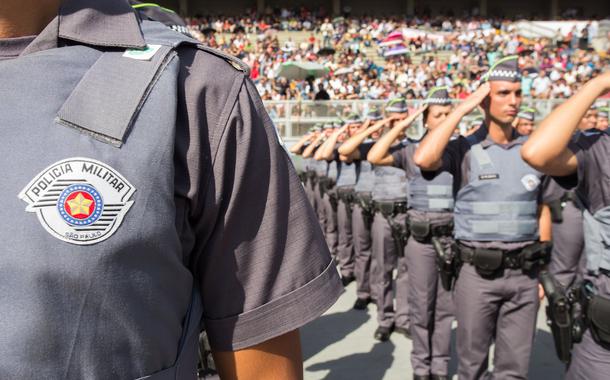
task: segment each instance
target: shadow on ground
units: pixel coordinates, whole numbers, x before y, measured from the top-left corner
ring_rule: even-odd
[[[369,320],[369,315],[363,311],[350,310],[346,312],[341,312],[324,315],[301,328],[302,341],[303,357],[304,361],[316,354],[320,352],[328,346],[343,339],[349,334],[355,331]]]
[[[529,379],[534,380],[555,379],[559,380],[564,378],[564,366],[559,360],[556,354],[552,333],[539,329],[538,328],[533,347],[529,370]]]
[[[353,354],[337,359],[312,365],[307,368],[308,371],[314,371],[331,370],[324,378],[324,380],[351,380],[355,379],[354,374],[358,374],[358,379],[382,379],[387,370],[391,367],[394,360],[393,352],[395,347],[391,341],[375,344],[370,352]]]

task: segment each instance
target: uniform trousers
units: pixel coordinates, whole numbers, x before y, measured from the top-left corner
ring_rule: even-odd
[[[586,257],[584,254],[584,242],[583,219],[582,211],[575,206],[570,200],[563,210],[563,219],[562,223],[553,223],[552,227],[553,247],[549,269],[559,282],[566,286],[572,285],[574,281],[582,277],[586,269]]]
[[[372,256],[377,268],[372,272],[371,281],[372,292],[375,296],[378,310],[378,326],[390,328],[394,326],[409,329],[408,300],[408,281],[406,257],[404,255],[404,249],[398,253],[392,235],[390,226],[386,218],[377,212],[374,218],[372,229]],[[393,222],[404,225],[407,214],[401,213],[393,217]],[[394,283],[393,274],[394,269],[397,269],[396,286],[396,306],[394,306],[394,294],[393,287]]]
[[[522,273],[521,269],[505,269],[503,274],[492,279],[487,279],[480,276],[472,264],[463,264],[454,288],[454,301],[457,324],[458,376],[460,380],[478,379],[483,377],[487,379],[527,379],[528,370],[535,330],[536,320],[539,305],[537,276],[533,275],[529,276]],[[488,354],[491,342],[495,340],[494,365],[494,372],[488,372]]]
[[[372,271],[375,264],[372,260],[371,256],[371,231],[365,222],[362,208],[359,204],[355,204],[352,213],[352,223],[353,241],[355,254],[354,263],[354,274],[356,279],[357,293],[357,297],[361,299],[376,298],[374,294],[371,294],[371,285],[370,280]]]
[[[406,251],[407,265],[409,269],[409,288],[408,292],[409,308],[413,346],[411,353],[411,362],[414,374],[419,375],[447,375],[450,358],[451,328],[453,318],[453,305],[451,293],[443,289],[440,283],[437,264],[437,253],[431,243],[422,243],[410,237],[407,244]],[[447,238],[442,241],[447,244],[451,243],[451,239]]]
[[[353,206],[339,199],[337,209],[337,232],[338,236],[337,259],[342,277],[350,277],[354,276],[354,268],[355,264],[353,236],[352,231],[352,212],[349,211]]]
[[[326,191],[323,196],[322,201],[323,206],[325,215],[325,226],[324,230],[325,234],[325,238],[330,252],[335,259],[337,256],[338,237],[337,232],[337,212],[332,206],[330,197],[330,193],[335,191],[334,188]]]

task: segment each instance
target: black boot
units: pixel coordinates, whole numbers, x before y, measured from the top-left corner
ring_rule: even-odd
[[[371,302],[371,299],[369,298],[358,298],[355,302],[353,308],[353,309],[358,310],[365,310],[367,309],[367,305]]]
[[[383,327],[379,326],[376,330],[374,334],[374,338],[382,342],[389,340],[391,334],[393,329],[392,327]]]
[[[428,375],[414,375],[414,380],[431,380],[431,377]]]
[[[341,281],[342,281],[342,285],[345,287],[355,280],[355,277],[352,275],[348,275],[346,276],[342,276]]]

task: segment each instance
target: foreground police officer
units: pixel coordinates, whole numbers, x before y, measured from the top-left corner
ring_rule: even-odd
[[[576,192],[584,207],[585,248],[588,274],[592,277],[592,283],[585,287],[586,295],[584,304],[585,316],[589,327],[581,342],[574,347],[566,378],[570,380],[581,379],[606,379],[610,370],[610,296],[610,183],[610,165],[608,165],[608,155],[610,151],[610,136],[604,133],[582,136],[576,141],[572,141],[572,135],[597,98],[610,91],[610,72],[606,72],[584,85],[580,91],[548,116],[522,149],[522,157],[533,166],[550,175],[557,176],[559,181],[567,186],[577,184]]]
[[[534,334],[536,317],[539,303],[537,280],[538,271],[549,252],[539,241],[538,214],[543,215],[544,239],[550,239],[550,219],[546,213],[539,212],[542,175],[522,161],[519,152],[525,138],[517,135],[512,126],[521,102],[521,89],[516,56],[499,60],[488,72],[486,82],[452,112],[439,127],[428,133],[419,146],[414,157],[416,164],[426,171],[448,172],[453,175],[458,189],[454,211],[455,237],[459,245],[459,259],[463,263],[455,286],[454,299],[457,322],[458,373],[459,379],[479,379],[487,370],[490,344],[495,341],[494,368],[490,376],[497,379],[515,378],[526,379]],[[460,120],[481,104],[485,114],[485,122],[473,135],[450,142],[451,137]]]
[[[426,130],[435,130],[451,111],[451,101],[447,87],[438,87],[430,90],[423,107],[403,121],[399,122],[375,144],[367,157],[376,165],[392,165],[405,170],[409,182],[408,215],[408,223],[410,235],[406,248],[406,257],[409,270],[409,282],[408,295],[413,347],[411,354],[411,362],[415,380],[434,379],[432,380],[447,379],[450,356],[451,328],[453,313],[450,292],[442,287],[439,280],[436,248],[442,249],[442,254],[450,250],[452,244],[453,220],[453,179],[450,174],[444,173],[431,180],[424,179],[419,168],[413,163],[413,155],[417,146],[416,141],[391,154],[389,152],[392,142],[409,127],[423,113]]]
[[[196,375],[198,334],[203,324],[208,334],[222,378],[299,378],[301,370],[298,334],[294,330],[321,314],[338,296],[341,286],[311,209],[304,201],[303,190],[264,110],[245,66],[155,22],[139,21],[127,0],[75,0],[55,1],[3,0],[0,4],[0,117],[0,153],[13,159],[1,161],[1,239],[3,243],[0,283],[0,373],[2,378],[99,379],[193,379]]]

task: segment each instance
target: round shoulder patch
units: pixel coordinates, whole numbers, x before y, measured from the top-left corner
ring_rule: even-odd
[[[101,242],[114,234],[134,202],[130,200],[136,190],[125,178],[110,166],[93,159],[76,157],[60,161],[48,167],[38,174],[17,196],[27,203],[26,211],[36,214],[40,223],[51,235],[65,242],[80,245],[89,245]]]
[[[539,178],[536,175],[532,174],[528,174],[523,177],[522,177],[521,181],[526,190],[530,192],[536,190],[540,184],[541,182]]]

